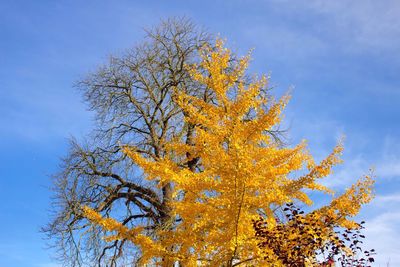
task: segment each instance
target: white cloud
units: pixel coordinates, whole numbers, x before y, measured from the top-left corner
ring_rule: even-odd
[[[387,207],[389,206],[387,205],[398,205],[400,201],[400,193],[398,194],[381,195],[377,195],[374,199],[372,203],[374,205],[380,207],[384,205]]]
[[[376,178],[377,182],[395,180],[400,179],[400,156],[397,151],[400,151],[400,139],[390,136],[384,137],[381,147],[376,147],[373,155],[363,152],[370,145],[370,141],[364,134],[350,133],[348,138],[345,139],[345,148],[343,158],[345,162],[335,167],[332,175],[322,180],[323,184],[336,189],[343,189],[351,185],[358,179],[366,175],[373,174]],[[300,121],[294,130],[306,137],[311,136],[310,143],[311,153],[315,156],[317,160],[321,160],[328,155],[333,147],[335,140],[339,139],[346,130],[339,124],[335,121],[327,121],[319,122],[311,121]]]
[[[377,175],[380,177],[385,178],[396,178],[400,177],[400,159],[396,159],[394,160],[380,163],[376,168]]]
[[[389,263],[391,267],[396,266],[400,266],[400,256],[397,251],[400,251],[400,244],[398,241],[400,238],[399,224],[400,226],[400,211],[399,207],[400,201],[400,191],[399,193],[383,194],[378,195],[368,204],[362,209],[360,214],[356,217],[356,221],[366,221],[365,228],[362,232],[365,236],[364,242],[362,246],[364,251],[365,250],[375,249],[377,254],[374,257],[376,262],[371,266],[385,266]]]
[[[359,154],[353,155],[348,155],[344,163],[334,169],[338,170],[324,180],[324,184],[336,188],[342,188],[350,185],[363,176],[371,174],[371,170],[377,181],[396,179],[400,179],[400,158],[395,155],[395,151],[387,152],[380,152],[378,150],[373,159],[368,159],[364,156]]]
[[[378,254],[375,256],[376,262],[374,266],[387,266],[387,262],[392,266],[400,266],[400,254],[397,252],[400,251],[400,243],[397,241],[400,240],[400,233],[398,225],[400,225],[400,211],[396,211],[392,212],[386,212],[382,213],[371,219],[367,220],[365,232],[366,236],[365,244],[365,248],[369,249],[374,248]]]
[[[335,41],[342,41],[342,45],[351,50],[357,50],[361,48],[374,49],[396,49],[400,43],[400,18],[398,15],[400,12],[400,2],[395,0],[382,1],[366,0],[339,0],[335,1],[315,0],[310,0],[298,2],[286,1],[277,1],[289,5],[293,8],[307,9],[312,12],[322,15],[321,22],[325,22],[329,26],[330,34],[339,38]],[[321,27],[321,30],[326,30],[326,27]],[[351,46],[356,44],[356,48]],[[298,3],[297,5],[292,3]]]
[[[386,136],[384,140],[383,150],[381,159],[380,163],[376,166],[377,171],[377,175],[386,178],[400,178],[400,156],[397,151],[400,151],[400,140],[392,136]]]

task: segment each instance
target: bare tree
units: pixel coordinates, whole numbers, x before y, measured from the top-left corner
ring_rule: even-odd
[[[203,45],[210,42],[210,35],[198,29],[187,19],[175,18],[164,21],[158,26],[146,31],[146,41],[118,57],[112,57],[107,64],[76,84],[83,95],[85,101],[96,114],[96,127],[86,141],[81,142],[71,139],[69,154],[63,159],[59,173],[54,175],[53,219],[43,230],[58,250],[58,256],[65,266],[133,266],[138,256],[134,245],[122,239],[108,244],[102,238],[105,234],[97,227],[92,225],[80,215],[80,205],[89,205],[107,217],[118,217],[125,225],[146,224],[150,236],[154,228],[161,226],[168,220],[168,202],[171,197],[172,184],[166,184],[159,188],[155,182],[151,183],[144,180],[140,172],[121,151],[121,144],[133,145],[142,155],[156,160],[164,156],[163,144],[169,139],[178,136],[190,143],[194,127],[184,122],[182,112],[175,103],[173,97],[174,90],[180,90],[207,99],[212,99],[210,93],[192,80],[185,69],[185,64],[196,62],[197,50]],[[198,161],[193,159],[186,162],[188,168],[194,170]]]

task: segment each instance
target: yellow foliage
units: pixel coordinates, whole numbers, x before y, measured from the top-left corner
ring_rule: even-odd
[[[281,121],[281,113],[288,101],[289,96],[285,96],[276,101],[260,93],[266,86],[266,77],[250,82],[243,76],[250,60],[248,56],[236,61],[232,59],[231,52],[224,47],[222,40],[217,40],[215,48],[204,47],[201,52],[202,63],[187,67],[194,80],[210,89],[215,96],[216,103],[207,103],[202,99],[190,96],[182,92],[176,92],[175,100],[185,113],[186,121],[195,125],[195,134],[192,145],[187,145],[181,140],[174,140],[165,144],[167,156],[156,161],[145,158],[130,147],[124,147],[124,151],[144,172],[148,180],[155,179],[162,185],[169,183],[173,185],[173,198],[170,202],[171,218],[171,225],[158,229],[152,239],[147,235],[142,225],[129,229],[113,219],[102,218],[100,214],[87,207],[82,208],[84,215],[94,223],[113,233],[109,240],[120,238],[129,240],[139,247],[142,253],[141,264],[152,263],[163,260],[159,265],[167,266],[178,260],[182,266],[232,266],[233,264],[247,266],[264,266],[274,261],[274,266],[283,266],[271,249],[267,258],[268,248],[260,250],[252,222],[261,216],[265,219],[270,229],[277,227],[275,209],[293,201],[301,201],[311,206],[312,201],[303,190],[308,189],[333,194],[331,190],[319,184],[318,180],[329,175],[333,166],[339,163],[343,145],[338,144],[330,155],[319,164],[315,164],[312,156],[308,153],[305,141],[294,147],[280,147],[269,134]],[[342,195],[333,199],[329,205],[317,210],[309,216],[304,216],[303,220],[316,221],[316,218],[327,217],[340,221],[340,225],[346,227],[354,227],[354,223],[348,218],[359,213],[361,205],[370,201],[372,180],[368,178],[358,182]],[[187,153],[193,158],[200,158],[201,171],[192,171],[184,166]],[[280,226],[286,232],[278,231],[274,232],[289,240],[298,240],[300,233],[295,231],[289,231],[290,225]],[[319,232],[322,239],[328,238],[331,228]],[[305,174],[297,178],[293,178],[294,173],[301,170]]]

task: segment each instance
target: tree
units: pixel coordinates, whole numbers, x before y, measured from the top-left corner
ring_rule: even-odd
[[[254,221],[254,228],[256,232],[256,237],[260,241],[259,246],[262,249],[270,249],[285,266],[297,267],[304,266],[308,263],[319,266],[334,266],[335,261],[344,267],[351,267],[349,266],[364,267],[369,266],[374,261],[375,249],[363,250],[361,245],[365,236],[360,233],[364,228],[364,221],[353,227],[344,228],[339,225],[337,220],[330,216],[320,217],[320,210],[314,211],[307,214],[292,203],[287,203],[283,211],[284,216],[278,220],[277,224],[273,227],[269,227],[264,218],[260,218]],[[268,254],[265,259],[268,260]]]
[[[359,212],[362,205],[370,201],[373,181],[368,175],[361,179],[341,195],[333,197],[329,204],[295,219],[283,221],[278,212],[294,200],[311,206],[312,202],[306,192],[310,190],[333,194],[332,190],[318,183],[318,180],[329,175],[333,166],[341,162],[342,144],[338,144],[328,156],[316,165],[304,142],[292,147],[282,146],[270,135],[280,123],[282,111],[290,96],[285,96],[277,101],[263,93],[267,82],[266,77],[249,79],[245,72],[249,62],[249,55],[237,60],[218,38],[214,46],[205,44],[200,51],[201,61],[184,66],[196,84],[211,91],[212,101],[198,95],[192,95],[174,86],[171,98],[182,110],[185,123],[193,126],[190,142],[182,135],[172,136],[160,144],[164,153],[159,157],[154,158],[143,153],[134,145],[122,145],[123,152],[142,170],[146,179],[161,188],[168,184],[172,195],[168,199],[165,220],[150,232],[146,223],[138,223],[129,227],[112,218],[105,218],[97,211],[87,205],[82,207],[82,215],[109,233],[105,238],[109,242],[126,239],[136,246],[140,267],[146,264],[165,266],[276,266],[313,266],[318,264],[318,251],[330,242],[341,247],[339,235],[334,228],[355,229],[360,226],[350,219]],[[297,260],[300,256],[292,251],[294,246],[302,246],[303,257],[294,265],[284,259]],[[268,233],[267,240],[263,239],[262,233]],[[342,248],[347,254],[352,252],[348,249]],[[298,227],[300,222],[305,227]]]
[[[110,244],[102,239],[105,234],[100,227],[91,224],[81,215],[80,205],[89,205],[105,217],[117,216],[125,226],[135,226],[138,222],[144,223],[150,232],[157,227],[164,224],[169,218],[168,202],[171,197],[171,185],[167,183],[161,186],[155,181],[150,182],[142,178],[140,174],[125,153],[122,153],[120,144],[129,144],[139,153],[155,160],[165,157],[164,142],[180,135],[190,145],[193,134],[193,125],[183,122],[183,112],[172,98],[173,91],[183,91],[190,95],[202,97],[208,101],[212,98],[210,90],[192,79],[184,66],[198,61],[197,50],[211,40],[210,35],[194,26],[189,20],[182,18],[175,18],[162,21],[159,26],[146,31],[146,40],[118,57],[111,57],[108,63],[77,83],[78,89],[82,92],[85,101],[96,115],[96,127],[86,141],[79,142],[72,138],[69,153],[62,161],[59,173],[54,175],[53,219],[43,230],[51,240],[51,245],[57,247],[59,259],[69,266],[93,265],[110,266],[119,266],[132,263],[136,259],[134,247],[124,240],[116,240]],[[187,163],[190,169],[195,169],[198,160],[194,159]]]

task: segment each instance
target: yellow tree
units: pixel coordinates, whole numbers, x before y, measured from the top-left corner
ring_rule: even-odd
[[[295,240],[306,233],[296,230],[288,223],[278,231],[272,231],[282,223],[278,219],[277,211],[287,203],[298,201],[311,206],[312,202],[306,192],[312,189],[334,195],[331,190],[319,184],[318,180],[329,175],[333,166],[340,163],[341,144],[337,145],[330,154],[317,165],[307,150],[305,141],[293,147],[281,147],[269,133],[279,125],[282,111],[290,96],[285,96],[277,101],[260,93],[266,88],[266,77],[249,79],[245,76],[250,56],[234,60],[229,50],[225,48],[222,40],[217,40],[215,48],[205,47],[201,50],[201,62],[187,67],[194,80],[211,90],[215,98],[214,103],[177,91],[173,99],[184,110],[185,122],[195,126],[195,135],[189,144],[177,135],[163,145],[166,152],[164,156],[157,160],[146,158],[135,152],[135,148],[124,146],[124,151],[143,172],[148,180],[155,180],[160,187],[166,184],[173,184],[173,195],[168,204],[168,218],[161,227],[150,233],[144,224],[129,228],[113,219],[105,218],[89,207],[83,207],[83,214],[94,223],[100,225],[111,234],[106,240],[127,239],[134,243],[140,251],[140,265],[172,266],[177,263],[181,266],[285,266],[278,253],[291,253],[289,248],[277,253],[272,244],[261,246],[252,223],[261,217],[267,227],[276,235]],[[330,204],[302,217],[302,222],[322,225],[314,228],[310,227],[307,234],[326,241],[336,239],[331,229],[322,228],[328,220],[335,221],[335,226],[354,228],[358,226],[350,218],[359,212],[361,205],[370,201],[372,181],[368,176],[359,181],[341,196],[333,197]],[[304,264],[315,265],[317,260],[314,254],[310,253]],[[188,162],[193,159],[199,160],[198,169],[190,168]],[[308,246],[306,250],[314,251],[316,246]]]

